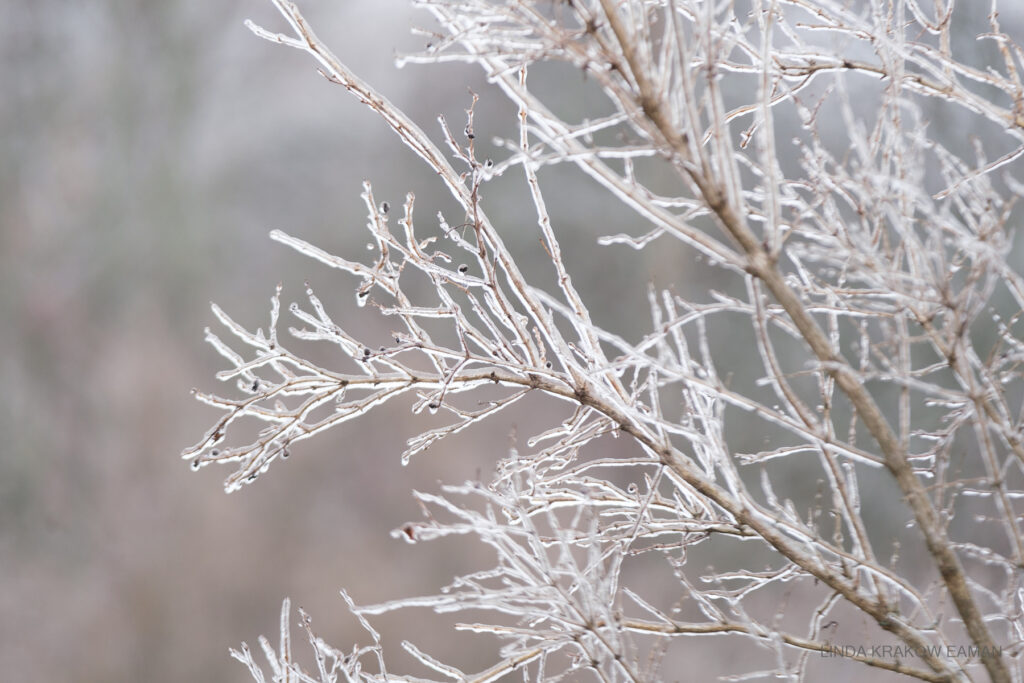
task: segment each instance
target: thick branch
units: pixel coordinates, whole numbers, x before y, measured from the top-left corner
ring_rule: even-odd
[[[690,179],[699,189],[705,201],[715,214],[721,227],[739,244],[747,256],[749,272],[762,280],[789,316],[828,374],[834,378],[881,449],[888,469],[892,472],[911,509],[928,549],[972,640],[979,647],[981,660],[995,683],[1010,683],[1010,676],[968,586],[964,572],[924,487],[913,471],[902,445],[873,399],[845,360],[832,346],[797,294],[786,283],[777,263],[737,212],[716,180],[698,173],[692,164],[686,139],[672,123],[644,68],[637,61],[632,39],[611,0],[600,0],[606,17],[625,55],[637,88],[637,99],[645,114],[659,130],[665,142],[683,162]],[[892,616],[876,611],[873,615],[885,629],[891,624]],[[934,668],[939,662],[928,660]]]

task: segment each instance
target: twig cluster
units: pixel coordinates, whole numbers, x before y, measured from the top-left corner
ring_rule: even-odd
[[[250,333],[215,306],[215,315],[249,351],[245,356],[210,331],[206,337],[232,366],[217,377],[238,382],[241,398],[196,394],[224,415],[185,456],[195,465],[236,463],[228,491],[255,479],[295,443],[407,394],[415,409],[446,414],[446,425],[410,439],[405,459],[538,391],[566,402],[566,418],[528,441],[529,454],[513,448],[490,482],[448,487],[442,495],[417,494],[428,515],[395,533],[411,542],[467,534],[494,549],[495,568],[462,576],[440,595],[359,608],[345,595],[375,643],[344,655],[316,638],[302,616],[319,668],[309,675],[291,659],[286,602],[279,650],[263,642],[277,680],[389,679],[378,636],[365,617],[405,606],[490,614],[494,623],[468,622],[461,628],[503,639],[502,662],[473,675],[404,644],[428,670],[452,680],[494,680],[519,669],[540,681],[590,673],[601,680],[653,680],[671,644],[696,635],[725,634],[772,653],[764,674],[806,681],[812,654],[830,651],[829,628],[841,614],[859,613],[913,656],[892,658],[852,652],[844,659],[930,681],[1024,681],[1024,537],[1020,529],[1024,481],[1023,276],[1010,260],[1015,161],[1024,153],[1024,90],[1021,47],[1002,31],[993,1],[983,36],[999,62],[975,66],[952,49],[962,13],[952,1],[874,0],[859,8],[829,0],[759,0],[719,3],[694,0],[419,0],[438,23],[425,50],[401,63],[461,61],[479,65],[519,111],[519,138],[497,141],[508,153],[501,160],[477,159],[472,103],[462,132],[440,123],[446,150],[329,52],[291,2],[272,0],[292,29],[288,35],[249,25],[258,36],[309,52],[324,76],[376,111],[438,177],[465,212],[415,229],[412,194],[398,212],[363,191],[376,258],[370,263],[348,261],[279,231],[272,238],[357,279],[356,297],[400,326],[389,346],[372,348],[333,320],[311,289],[306,306],[292,305],[292,337],[336,345],[352,364],[327,370],[290,351],[277,334],[280,290],[272,299],[270,327]],[[572,164],[650,226],[600,240],[641,249],[660,240],[678,240],[736,279],[737,289],[699,301],[651,290],[651,331],[631,339],[597,325],[565,262],[537,172],[555,164]],[[527,281],[481,202],[480,187],[515,169],[526,178],[542,243],[556,275],[557,288],[547,292]],[[529,71],[560,60],[576,67],[605,94],[600,116],[567,122],[530,91]],[[919,544],[908,559],[888,531],[866,520],[864,478],[893,481]],[[697,546],[718,541],[755,544],[775,558],[767,569],[695,575],[686,558]],[[747,320],[759,365],[748,383],[725,379],[711,325],[723,318]],[[655,604],[621,580],[623,564],[651,555],[663,558],[679,589],[670,605]],[[930,135],[925,110],[942,108],[965,118],[988,136],[972,142],[972,159]],[[819,495],[795,500],[778,493],[787,464],[817,471]],[[739,452],[730,414],[781,437],[760,452]],[[639,450],[614,459],[589,457],[585,446],[604,436],[629,439]],[[748,607],[754,595],[796,592],[807,598],[767,617]],[[267,425],[248,445],[225,446],[231,425],[250,417]],[[657,193],[643,182],[654,171],[674,181],[674,194]],[[259,681],[263,675],[246,648],[237,654]],[[468,391],[488,398],[467,409],[456,397]],[[676,617],[679,604],[692,609],[691,621]],[[827,130],[842,125],[841,143]]]

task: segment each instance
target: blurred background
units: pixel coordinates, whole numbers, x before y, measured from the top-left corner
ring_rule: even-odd
[[[228,648],[275,632],[282,597],[310,610],[319,633],[338,646],[367,640],[345,613],[339,587],[363,603],[433,591],[472,560],[472,552],[438,543],[412,547],[390,537],[388,532],[420,514],[409,492],[473,478],[503,454],[513,428],[525,437],[543,403],[505,415],[401,467],[399,459],[405,440],[433,422],[397,404],[297,448],[292,458],[231,497],[222,492],[227,469],[192,472],[177,454],[199,439],[219,414],[192,400],[188,389],[221,390],[213,376],[224,362],[202,339],[212,299],[248,327],[266,326],[269,298],[278,282],[284,284],[283,304],[300,298],[307,279],[349,329],[371,341],[389,327],[352,303],[354,282],[267,239],[276,227],[354,259],[365,253],[361,181],[372,180],[377,198],[400,207],[406,191],[416,191],[419,221],[431,227],[437,210],[452,208],[432,176],[371,112],[317,74],[308,55],[256,39],[242,24],[247,17],[275,31],[286,28],[268,2],[41,1],[0,6],[0,391],[0,672],[11,681],[243,681],[249,674],[228,656]],[[473,70],[458,66],[394,68],[394,54],[419,49],[426,39],[410,36],[409,26],[429,23],[403,0],[307,0],[302,6],[313,27],[341,59],[419,122],[436,139],[438,113],[461,131],[471,87],[482,95],[475,126],[483,148],[494,134],[509,134],[515,115]],[[634,339],[647,329],[646,285],[708,288],[728,286],[670,242],[642,253],[595,247],[597,235],[646,229],[574,173],[546,170],[550,205],[578,280],[601,323]],[[521,181],[489,189],[492,219],[529,226],[507,237],[530,273],[537,247],[532,207]],[[418,628],[408,614],[378,620],[392,654],[401,657],[400,639],[411,635],[433,655],[485,664],[491,653],[485,646],[468,655],[447,634]],[[601,98],[577,76],[552,78],[536,87],[581,112]],[[726,364],[750,354],[738,345],[723,349]]]

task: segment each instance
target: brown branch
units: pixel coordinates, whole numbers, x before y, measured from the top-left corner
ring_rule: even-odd
[[[721,227],[736,241],[747,255],[749,272],[760,279],[784,309],[828,374],[834,378],[881,449],[887,467],[894,476],[912,511],[927,547],[973,642],[979,647],[982,661],[994,683],[1010,683],[1009,673],[968,587],[964,572],[924,487],[913,471],[902,445],[873,399],[843,357],[836,351],[793,289],[787,285],[774,256],[767,251],[729,201],[722,187],[713,178],[697,173],[692,164],[685,136],[676,129],[642,66],[638,64],[632,40],[611,0],[600,0],[609,24],[621,47],[637,86],[637,100],[646,115],[659,130],[665,142],[683,163],[691,181],[698,187],[706,203],[715,214]],[[876,603],[867,608],[862,599],[859,607],[875,617],[880,626],[890,631],[896,623],[889,612]],[[927,661],[937,673],[947,670],[938,658],[929,655]]]

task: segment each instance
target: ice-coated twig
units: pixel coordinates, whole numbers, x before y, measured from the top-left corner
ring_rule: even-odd
[[[304,612],[301,623],[317,658],[313,675],[293,664],[284,621],[279,654],[262,641],[276,680],[392,680],[371,616],[401,608],[475,613],[460,629],[499,638],[502,659],[475,676],[406,642],[403,646],[425,670],[451,680],[594,678],[607,681],[659,679],[661,656],[680,643],[715,634],[766,649],[768,669],[735,675],[810,680],[839,620],[915,654],[896,661],[856,652],[845,661],[930,681],[1024,681],[1024,532],[1024,274],[1010,255],[1024,126],[1021,42],[1003,29],[993,0],[984,35],[995,61],[974,62],[953,33],[970,29],[954,2],[765,0],[744,5],[677,0],[507,0],[417,0],[436,22],[424,52],[399,59],[402,64],[456,61],[478,65],[518,116],[517,133],[494,141],[503,158],[478,159],[477,93],[469,94],[465,123],[438,118],[440,143],[344,65],[312,31],[294,3],[272,0],[291,30],[285,35],[249,24],[255,35],[308,53],[326,78],[375,111],[436,176],[460,208],[423,228],[411,193],[398,212],[363,186],[372,257],[351,261],[280,229],[271,238],[351,278],[356,299],[397,326],[391,345],[370,347],[307,287],[305,304],[288,306],[289,336],[279,333],[281,288],[272,298],[268,330],[249,330],[214,305],[213,313],[227,333],[206,332],[208,341],[229,366],[216,376],[235,392],[195,394],[222,416],[184,456],[196,466],[230,462],[229,491],[254,480],[299,441],[347,423],[396,398],[444,422],[410,438],[402,461],[541,393],[562,407],[522,445],[515,439],[491,478],[417,495],[425,516],[394,531],[409,544],[451,537],[473,538],[493,551],[495,566],[462,574],[440,593],[362,606],[342,595],[373,641],[344,657],[313,636]],[[705,293],[678,293],[673,285],[648,288],[648,328],[603,326],[573,264],[578,245],[562,230],[544,174],[555,165],[578,170],[636,217],[632,224],[597,220],[592,239],[631,258],[677,241],[691,259],[672,264],[681,281],[698,260],[723,278]],[[580,71],[599,106],[564,116],[530,81],[556,62]],[[481,189],[520,170],[532,205],[514,227],[497,223],[485,210]],[[501,235],[510,230],[535,230],[554,283],[544,288],[529,280]],[[666,600],[623,584],[624,566],[658,557],[676,591]],[[690,567],[696,548],[741,544],[767,558],[766,566]],[[924,107],[947,110],[993,132],[963,145],[941,140]],[[342,352],[338,365],[327,369],[305,359],[289,342],[331,344]],[[234,654],[258,681],[264,676],[245,645]],[[236,443],[239,423],[254,421],[261,431]],[[875,490],[883,478],[893,500],[881,500]],[[781,607],[758,610],[762,593]],[[675,617],[681,599],[693,615]],[[894,528],[915,536],[903,544]]]

